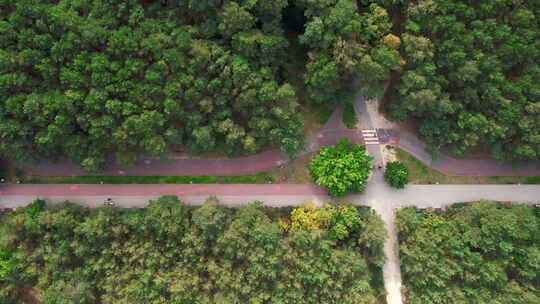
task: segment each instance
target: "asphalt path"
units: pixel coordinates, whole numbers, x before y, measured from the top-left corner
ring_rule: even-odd
[[[540,172],[539,163],[530,162],[521,164],[515,166],[509,163],[505,163],[499,162],[493,159],[457,159],[443,153],[439,153],[436,159],[432,158],[431,154],[427,152],[425,143],[419,139],[416,135],[405,129],[400,129],[399,141],[394,145],[406,151],[414,156],[423,163],[432,168],[442,172],[447,175],[468,176],[540,176]]]
[[[311,184],[272,184],[268,185],[238,184],[225,185],[219,184],[202,184],[198,185],[174,184],[159,184],[93,185],[77,185],[12,184],[0,186],[0,207],[14,207],[26,205],[29,201],[18,199],[22,197],[33,198],[44,198],[53,201],[57,201],[56,197],[69,198],[94,198],[109,197],[118,199],[127,197],[138,198],[136,203],[131,203],[129,207],[145,207],[149,198],[155,198],[165,195],[170,195],[186,198],[186,202],[190,203],[192,197],[235,197],[239,203],[255,199],[265,202],[275,202],[284,197],[294,205],[298,205],[308,198],[316,198],[323,201],[332,199],[320,188]],[[384,184],[372,183],[364,193],[348,195],[345,199],[358,204],[368,204],[375,208],[393,209],[410,205],[414,205],[422,208],[427,207],[441,208],[456,202],[478,201],[483,199],[521,203],[540,203],[540,185],[408,185],[404,190],[397,190],[389,187]]]
[[[111,198],[121,207],[134,207],[141,208],[146,206],[149,200],[153,200],[163,196],[178,196],[183,201],[190,204],[202,204],[209,197],[214,196],[219,197],[221,202],[232,206],[236,206],[254,201],[260,201],[270,206],[280,206],[289,205],[294,206],[310,202],[321,204],[330,199],[324,190],[313,184],[229,184],[146,184],[142,185],[138,184],[119,185],[107,184],[102,185],[90,184],[81,184],[77,185],[61,184],[52,185],[38,184],[12,184],[0,186],[0,207],[16,207],[23,206],[32,201],[39,198],[44,199],[53,204],[69,201],[90,207],[101,207],[107,198]]]

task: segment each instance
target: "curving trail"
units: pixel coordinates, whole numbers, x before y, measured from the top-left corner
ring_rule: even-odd
[[[289,161],[289,157],[278,149],[274,149],[257,154],[232,158],[221,157],[201,158],[191,158],[183,154],[170,154],[168,160],[161,160],[156,157],[150,157],[142,158],[133,168],[125,168],[113,162],[106,170],[94,175],[109,176],[136,176],[174,176],[207,175],[224,176],[253,174],[271,169]],[[363,144],[363,139],[359,129],[347,129],[342,122],[342,107],[338,106],[328,121],[319,132],[307,139],[305,150],[301,154],[320,150],[320,146],[333,145],[342,137],[346,135],[352,142]],[[89,175],[77,165],[72,163],[68,160],[62,160],[55,163],[42,163],[38,165],[24,164],[14,164],[21,168],[29,175],[48,176],[76,176]]]
[[[123,167],[113,162],[107,169],[94,175],[110,176],[135,175],[151,176],[206,175],[213,175],[224,176],[253,174],[271,169],[289,161],[286,154],[277,149],[274,149],[257,154],[232,158],[220,157],[198,158],[191,158],[184,154],[171,154],[167,160],[161,160],[157,157],[142,157],[132,169]],[[404,150],[413,155],[425,164],[448,175],[485,176],[540,176],[540,167],[531,164],[515,168],[510,164],[500,163],[494,160],[478,160],[456,159],[442,153],[435,161],[426,150],[425,144],[413,133],[401,125],[394,124],[391,126],[400,131],[400,136],[394,139],[392,144]],[[366,106],[364,98],[361,94],[357,94],[354,106],[359,118],[359,129],[349,129],[344,126],[341,119],[343,110],[343,106],[338,106],[327,123],[314,135],[306,139],[305,149],[301,154],[317,151],[322,146],[335,144],[341,137],[346,136],[353,142],[361,144],[365,143],[360,129],[371,129],[388,127],[378,125],[371,120],[378,121],[383,117],[379,112]],[[28,175],[51,176],[76,176],[89,175],[76,165],[67,160],[62,160],[56,163],[42,163],[38,165],[24,164],[15,164],[25,171]],[[377,150],[376,146],[369,145],[367,150]]]
[[[400,126],[400,132],[399,141],[394,145],[406,151],[414,156],[429,167],[439,170],[447,175],[476,176],[540,176],[540,167],[533,162],[515,167],[508,163],[502,163],[492,159],[457,159],[439,152],[438,158],[433,160],[431,156],[426,150],[426,145],[414,134]]]

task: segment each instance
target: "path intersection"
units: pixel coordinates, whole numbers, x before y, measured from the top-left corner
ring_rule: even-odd
[[[165,195],[177,196],[187,204],[202,204],[210,196],[217,196],[222,204],[237,206],[259,200],[269,206],[297,206],[308,203],[320,205],[331,199],[324,190],[313,184],[248,184],[210,184],[98,185],[92,184],[78,185],[0,184],[0,208],[13,208],[24,206],[38,198],[45,198],[50,205],[68,201],[90,207],[102,207],[105,202],[113,201],[115,205],[122,207],[145,207],[149,201]],[[387,291],[387,304],[402,304],[401,288],[402,284],[399,264],[397,235],[394,222],[396,209],[408,205],[413,205],[423,208],[443,208],[455,202],[477,201],[484,199],[534,204],[540,202],[540,185],[409,185],[404,190],[396,190],[385,185],[381,170],[374,170],[366,192],[348,196],[346,200],[356,205],[366,205],[372,207],[384,220],[389,237],[384,246],[386,261],[383,267],[384,284]],[[385,142],[393,143],[417,157],[423,162],[446,173],[470,175],[540,175],[538,168],[524,168],[516,172],[509,166],[498,164],[492,161],[479,161],[458,160],[445,156],[436,161],[431,160],[422,143],[414,136],[402,130],[377,128],[373,124],[363,95],[357,94],[354,107],[360,122],[358,129],[346,129],[341,122],[342,107],[338,108],[320,132],[309,138],[306,152],[317,151],[321,146],[334,144],[343,136],[347,136],[354,142],[367,144],[368,153],[374,157],[375,163],[383,163],[381,147]],[[114,164],[101,175],[243,175],[267,170],[288,161],[287,156],[276,149],[255,155],[235,158],[208,158],[192,159],[174,156],[166,163],[153,158],[142,159],[135,168],[127,169]],[[44,164],[36,166],[22,166],[27,174],[53,176],[87,175],[75,165],[65,161],[55,164]]]

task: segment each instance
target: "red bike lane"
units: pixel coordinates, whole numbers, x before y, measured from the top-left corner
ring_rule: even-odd
[[[45,197],[52,196],[160,196],[166,195],[181,196],[246,196],[269,195],[324,195],[328,192],[314,184],[75,184],[8,184],[0,186],[0,195],[11,196],[41,196]]]

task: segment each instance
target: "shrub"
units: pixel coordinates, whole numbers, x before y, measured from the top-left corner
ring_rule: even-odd
[[[37,217],[42,210],[44,210],[46,204],[44,200],[37,199],[26,207],[26,211],[29,215],[33,219]]]
[[[397,162],[390,162],[386,165],[386,169],[384,175],[384,180],[391,186],[400,189],[404,188],[409,181],[409,176],[407,167],[403,163],[395,161]]]

